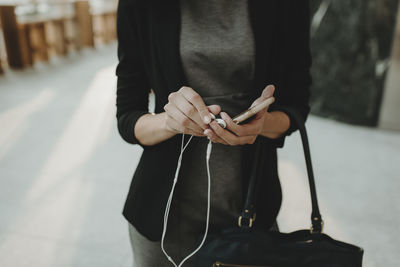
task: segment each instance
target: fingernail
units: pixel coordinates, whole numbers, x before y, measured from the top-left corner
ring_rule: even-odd
[[[208,135],[209,132],[211,132],[207,129],[205,130],[204,130],[203,134]]]
[[[214,114],[212,113],[210,113],[210,115],[211,119],[215,119],[216,118]]]
[[[268,85],[267,90],[268,94],[272,93],[273,87],[272,85]]]
[[[204,118],[203,119],[206,124],[210,123],[211,120],[209,116],[204,116]]]

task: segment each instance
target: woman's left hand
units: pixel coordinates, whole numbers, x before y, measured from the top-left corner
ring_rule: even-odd
[[[227,113],[223,112],[220,113],[222,119],[226,122],[227,126],[225,129],[219,125],[215,120],[210,123],[210,129],[203,130],[204,132],[212,142],[235,146],[235,145],[252,144],[254,143],[257,137],[263,130],[266,122],[271,115],[268,111],[268,106],[257,113],[249,123],[239,125],[232,121],[231,117]],[[251,107],[272,96],[275,89],[273,85],[269,85],[263,90],[262,95],[258,98],[252,103]]]

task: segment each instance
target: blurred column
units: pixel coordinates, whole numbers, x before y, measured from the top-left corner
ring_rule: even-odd
[[[384,93],[381,108],[379,122],[379,127],[387,129],[400,130],[400,4],[398,5],[397,20],[396,29],[394,34],[393,43],[391,63],[390,69],[387,76],[386,80]]]
[[[92,17],[90,13],[90,6],[88,1],[87,1],[81,0],[83,1],[76,1],[75,4],[75,10],[77,22],[79,29],[79,38],[82,46],[94,47],[94,39],[93,26]]]
[[[0,15],[3,31],[7,53],[7,57],[10,68],[22,68],[32,64],[31,55],[28,44],[28,28],[22,28],[18,25],[14,5],[4,5],[0,7]]]

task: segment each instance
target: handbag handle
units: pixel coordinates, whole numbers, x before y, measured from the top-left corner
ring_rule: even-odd
[[[304,120],[297,112],[290,108],[285,107],[285,112],[287,112],[291,119],[291,123],[295,123],[298,127],[300,132],[303,148],[307,170],[312,204],[311,225],[311,233],[315,234],[322,233],[323,227],[323,221],[319,209],[316,191],[309,144],[306,130]],[[256,141],[256,148],[253,168],[251,173],[247,195],[244,208],[238,222],[240,227],[252,227],[255,217],[255,195],[258,173],[260,169],[261,160],[263,152],[261,141],[257,141],[259,137]],[[247,226],[244,222],[245,219],[248,223]]]

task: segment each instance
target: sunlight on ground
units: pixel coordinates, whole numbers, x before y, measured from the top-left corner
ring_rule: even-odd
[[[303,169],[298,167],[296,163],[285,160],[279,160],[279,173],[282,186],[282,192],[283,196],[282,205],[278,219],[280,231],[285,232],[289,232],[304,229],[310,229],[311,223],[311,198],[307,176]],[[324,233],[330,234],[331,233],[342,238],[346,238],[346,234],[345,229],[342,229],[335,219],[330,215],[328,210],[324,209],[325,205],[323,196],[318,195],[318,186],[317,188],[317,195],[319,203],[319,207],[321,215],[324,221]],[[316,181],[317,187],[318,185],[318,181]]]
[[[0,113],[0,125],[2,125],[0,133],[0,159],[6,155],[8,150],[21,138],[23,134],[30,134],[25,132],[29,123],[30,123],[29,119],[31,115],[43,108],[55,97],[55,92],[49,88],[45,88],[39,92],[37,96],[30,100],[17,106],[5,111]]]
[[[14,222],[14,227],[32,233],[46,233],[46,235],[62,237],[67,231],[72,240],[80,235],[79,223],[85,215],[85,206],[92,193],[93,188],[80,171],[92,154],[96,147],[102,144],[113,130],[113,116],[109,115],[114,113],[114,97],[115,91],[111,90],[115,85],[116,80],[113,74],[114,65],[98,71],[69,122],[65,124],[65,128],[57,143],[25,197],[23,203],[28,211],[18,221]],[[24,131],[24,124],[29,123],[29,116],[44,106],[55,97],[55,93],[50,89],[45,89],[30,101],[0,114],[0,123],[7,123],[6,131],[1,132],[0,141],[2,148],[0,156],[4,156],[7,152],[7,147],[18,141]],[[41,267],[52,266],[60,255],[56,250],[57,246],[43,246],[39,248],[31,247],[33,253],[28,254],[27,262],[31,261],[39,262]],[[12,247],[17,247],[19,236],[11,235],[2,237],[0,251]],[[64,263],[68,262],[69,256],[63,253]]]

